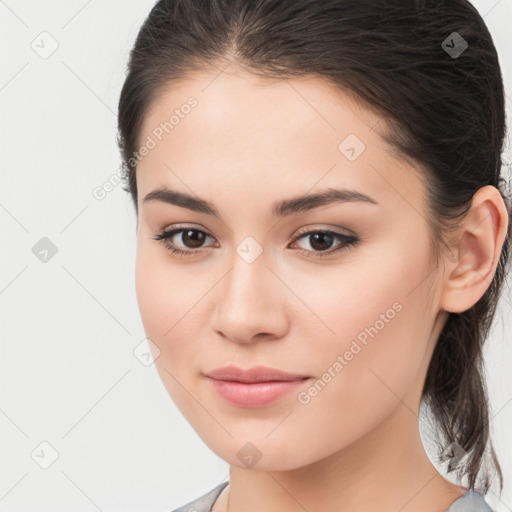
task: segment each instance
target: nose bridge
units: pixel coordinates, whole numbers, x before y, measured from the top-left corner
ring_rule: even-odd
[[[278,311],[275,306],[275,300],[276,294],[270,290],[272,286],[271,280],[275,278],[267,267],[268,261],[261,245],[254,240],[245,239],[237,246],[233,256],[231,269],[226,276],[222,286],[217,309],[218,319],[218,330],[228,337],[240,341],[248,341],[258,333],[276,334]]]
[[[232,268],[227,277],[226,289],[224,299],[230,303],[230,307],[235,309],[241,311],[249,305],[256,306],[260,300],[260,296],[265,294],[265,287],[268,283],[268,276],[269,270],[267,266],[268,261],[263,252],[263,248],[255,239],[249,240],[245,239],[236,248],[236,252],[233,256],[232,264]]]

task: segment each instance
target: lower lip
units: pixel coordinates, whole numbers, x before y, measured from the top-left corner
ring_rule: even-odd
[[[293,392],[310,380],[309,378],[300,380],[286,381],[275,381],[252,383],[246,383],[231,381],[225,381],[208,378],[214,389],[222,398],[235,405],[240,407],[253,408],[262,407],[274,402],[280,398]]]

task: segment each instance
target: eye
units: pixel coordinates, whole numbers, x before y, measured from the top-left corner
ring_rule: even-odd
[[[349,236],[344,234],[328,230],[315,230],[306,232],[295,238],[293,242],[304,239],[310,239],[310,245],[315,250],[303,250],[302,253],[308,257],[313,258],[321,258],[326,257],[344,250],[348,250],[352,246],[358,245],[359,239],[353,235]],[[336,240],[340,243],[333,249],[325,246],[331,246]]]
[[[330,230],[320,230],[320,229],[302,233],[291,242],[295,243],[300,240],[310,238],[310,244],[313,250],[302,250],[301,253],[311,258],[320,258],[325,257],[357,245],[360,239],[352,235],[350,236]],[[206,232],[192,227],[186,227],[184,228],[177,228],[170,230],[165,230],[156,235],[154,239],[161,242],[167,250],[179,256],[190,256],[202,252],[204,241],[208,238],[214,238]],[[185,248],[181,248],[172,240],[179,234],[181,234],[181,243]],[[331,246],[336,240],[339,244],[333,249],[326,246]]]
[[[154,239],[161,242],[166,249],[180,256],[188,256],[192,253],[198,253],[197,249],[202,247],[201,245],[207,237],[211,238],[209,234],[196,228],[187,227],[185,228],[179,228],[168,231],[163,231],[154,237]],[[187,249],[188,242],[190,245],[189,250],[179,248],[172,240],[178,233],[182,233],[181,240]]]

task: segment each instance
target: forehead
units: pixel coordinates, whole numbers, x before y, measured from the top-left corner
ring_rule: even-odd
[[[176,112],[180,119],[173,127],[173,136],[180,133],[195,134],[197,138],[207,134],[209,141],[216,141],[228,134],[236,135],[238,141],[245,135],[255,138],[255,142],[262,143],[273,138],[274,130],[278,129],[281,143],[287,139],[306,135],[323,137],[331,135],[337,138],[348,128],[362,135],[379,124],[384,125],[382,117],[357,101],[350,95],[327,81],[318,77],[285,78],[279,79],[261,78],[242,70],[227,70],[220,72],[196,71],[162,89],[153,100],[145,117],[141,133],[148,133]],[[198,104],[190,112],[186,104],[192,97]],[[270,135],[265,140],[264,133]],[[377,140],[377,131],[373,134]]]
[[[139,162],[137,173],[139,199],[157,185],[171,184],[184,185],[203,196],[221,184],[224,190],[236,192],[241,190],[262,191],[268,195],[269,189],[303,193],[321,180],[323,186],[381,187],[380,195],[392,193],[382,179],[388,172],[408,174],[400,178],[404,185],[414,186],[411,169],[400,160],[379,134],[387,129],[384,118],[332,84],[317,77],[277,79],[262,79],[239,69],[220,72],[195,72],[165,89],[155,98],[145,117],[139,138],[139,145],[152,138],[152,149]]]

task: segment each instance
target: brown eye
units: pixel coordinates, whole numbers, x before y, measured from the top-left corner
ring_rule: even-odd
[[[172,252],[183,256],[198,252],[198,249],[201,249],[206,238],[210,237],[210,235],[202,230],[190,228],[179,228],[168,231],[164,231],[154,237],[154,239],[161,242],[165,248]],[[181,235],[181,244],[185,247],[182,250],[173,240],[179,232]]]
[[[201,246],[205,238],[206,238],[205,233],[198,230],[192,229],[187,229],[182,231],[181,241],[189,248],[197,248]],[[191,241],[191,244],[189,245],[185,242],[186,240]]]
[[[316,230],[304,233],[297,237],[294,242],[304,239],[308,239],[312,250],[304,250],[302,254],[315,258],[320,258],[350,248],[348,247],[357,245],[360,241],[354,236],[349,236],[329,230]],[[337,239],[339,242],[338,246],[333,249],[329,249]],[[312,252],[314,255],[310,256]]]
[[[326,250],[330,248],[334,242],[334,238],[331,234],[327,233],[318,232],[307,236],[311,237],[310,238],[310,244],[315,250],[322,251]]]

